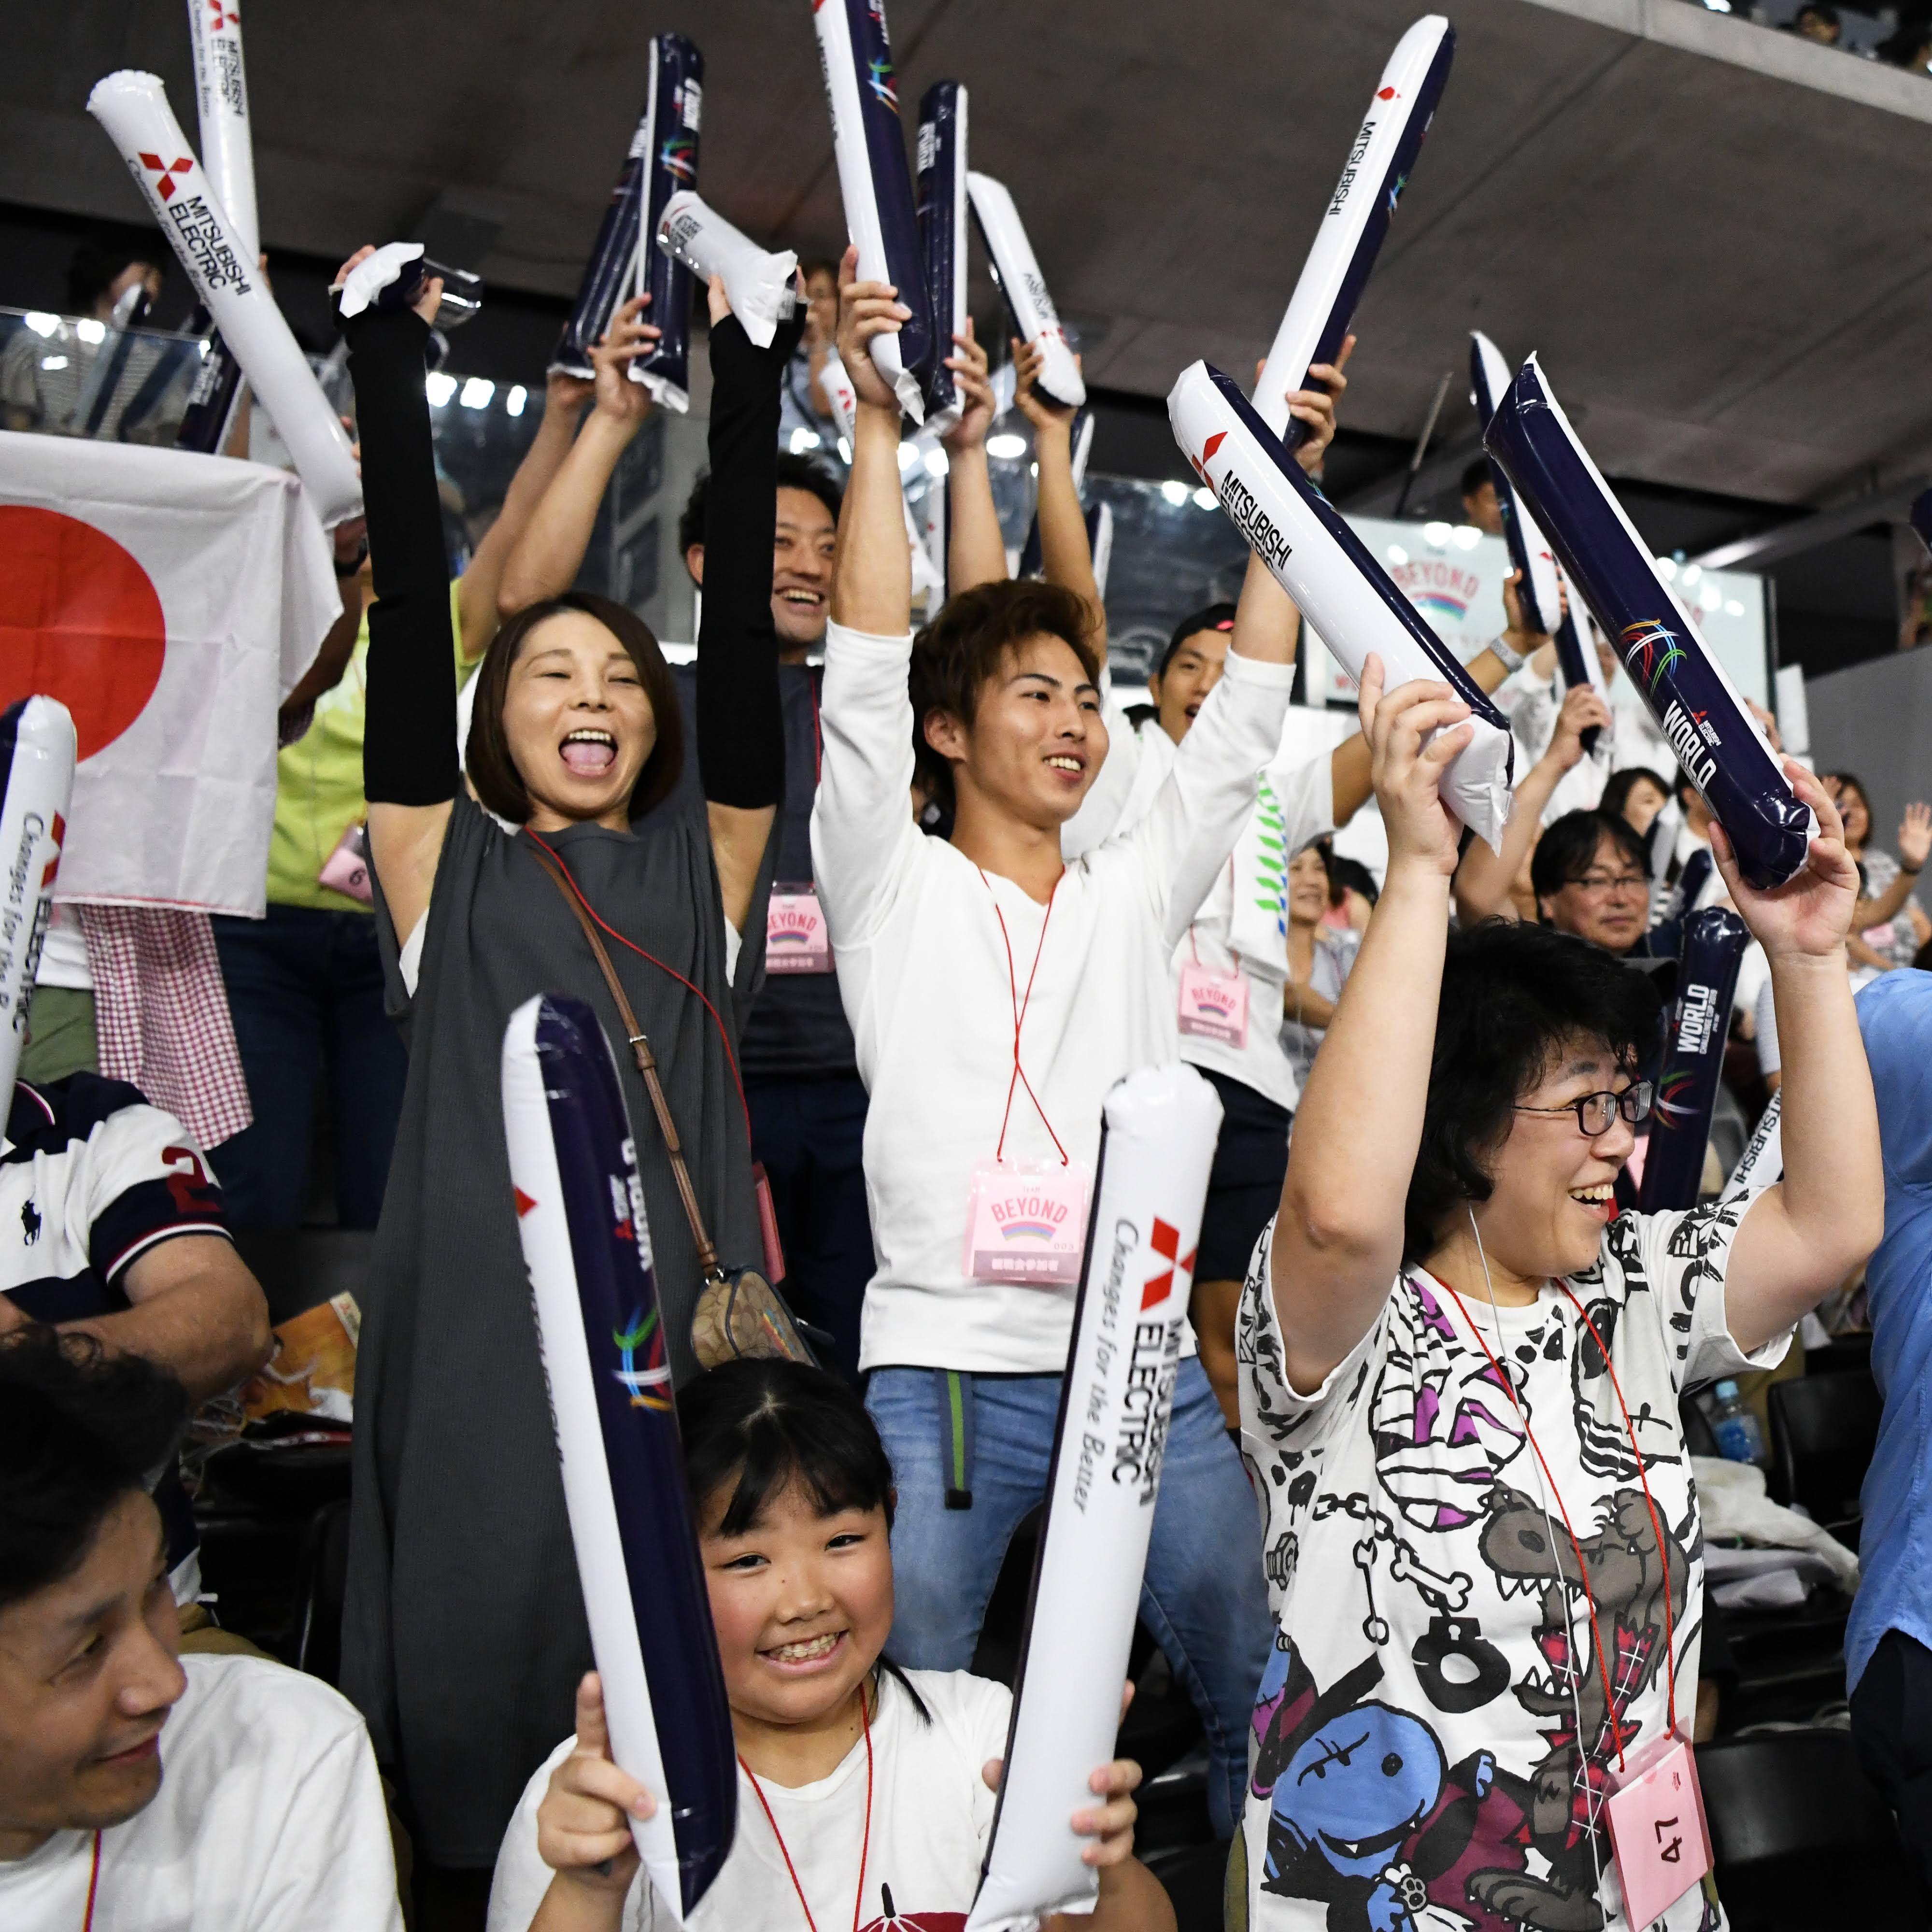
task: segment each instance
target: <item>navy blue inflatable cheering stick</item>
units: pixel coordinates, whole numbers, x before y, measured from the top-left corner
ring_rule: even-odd
[[[1803,868],[1817,824],[1810,809],[1796,795],[1742,699],[1656,567],[1654,560],[1571,428],[1533,356],[1524,364],[1491,418],[1484,442],[1550,541],[1569,580],[1607,631],[1636,688],[1690,779],[1731,840],[1744,878],[1762,890],[1781,884]]]
[[[659,34],[651,41],[646,102],[611,194],[572,311],[548,368],[587,380],[594,374],[590,355],[628,292],[643,252],[643,239],[655,232],[655,221],[670,193],[694,186],[703,59],[693,43],[677,34]],[[663,329],[668,327],[655,298],[644,319]]]
[[[857,278],[890,283],[910,314],[898,331],[872,338],[869,352],[875,367],[916,422],[924,420],[923,380],[934,356],[950,352],[937,347],[938,328],[933,316],[883,7],[875,0],[814,0],[814,16],[832,127],[835,158],[850,238],[858,248]]]
[[[569,1521],[615,1762],[658,1798],[654,1816],[629,1823],[659,1900],[686,1918],[718,1876],[734,1841],[736,1804],[736,1747],[686,1486],[644,1203],[616,1066],[592,1010],[573,998],[539,995],[513,1012],[503,1037],[501,1077],[505,1129],[520,1241],[528,1272]]]
[[[955,352],[952,338],[965,329],[968,318],[968,102],[967,88],[956,81],[940,81],[928,88],[921,103],[916,153],[919,227],[934,339],[934,350],[923,374],[926,427],[943,433],[964,413],[953,371],[946,366],[946,358]]]
[[[1665,1058],[1653,1102],[1652,1126],[1637,1204],[1642,1213],[1687,1208],[1696,1204],[1722,1068],[1739,964],[1750,936],[1742,920],[1726,909],[1712,906],[1687,917]]]

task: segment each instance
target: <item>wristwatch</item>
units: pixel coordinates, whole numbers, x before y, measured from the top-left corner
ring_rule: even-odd
[[[1507,672],[1512,674],[1520,669],[1526,661],[1525,656],[1514,650],[1506,641],[1504,634],[1500,634],[1490,643],[1489,648],[1502,664]]]
[[[339,580],[346,580],[357,576],[368,557],[370,550],[366,532],[359,540],[353,556],[346,561],[338,556],[333,559],[334,573]]]

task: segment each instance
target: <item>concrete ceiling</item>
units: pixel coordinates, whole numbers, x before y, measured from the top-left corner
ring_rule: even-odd
[[[1456,0],[1458,54],[1444,103],[1362,308],[1346,419],[1360,429],[1413,437],[1445,370],[1457,373],[1439,433],[1451,446],[1474,434],[1462,379],[1468,327],[1486,328],[1513,357],[1535,349],[1594,454],[1611,474],[1773,502],[1824,504],[1924,464],[1932,430],[1922,321],[1932,264],[1923,231],[1932,195],[1932,128],[1872,94],[1910,80],[1665,0]],[[890,16],[904,103],[944,76],[972,88],[973,160],[1012,188],[1057,298],[1085,343],[1090,380],[1154,396],[1200,355],[1245,376],[1270,337],[1379,68],[1418,0],[1227,0],[1185,9],[1095,0],[895,0]],[[251,10],[246,27],[262,226],[268,245],[327,256],[418,226],[432,206],[497,226],[481,272],[502,286],[569,295],[640,99],[645,41],[660,28],[688,32],[708,58],[700,183],[707,199],[760,238],[823,248],[844,232],[807,0],[663,0],[657,5],[335,2]],[[159,72],[193,138],[186,22],[178,0],[76,0],[64,8],[16,10],[0,88],[0,156],[9,200],[94,215],[137,214],[134,191],[82,104],[94,80],[122,65]]]

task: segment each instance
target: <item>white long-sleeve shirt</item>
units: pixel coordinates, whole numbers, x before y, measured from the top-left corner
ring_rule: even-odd
[[[1184,967],[1196,964],[1220,974],[1239,974],[1248,985],[1246,1039],[1239,1046],[1198,1032],[1179,1035],[1179,1056],[1189,1063],[1241,1082],[1290,1114],[1298,1106],[1300,1085],[1281,1040],[1286,981],[1285,949],[1270,948],[1267,958],[1237,944],[1235,857],[1231,854],[1184,934],[1169,962],[1177,1000]],[[1110,697],[1104,714],[1110,734],[1110,754],[1080,808],[1063,830],[1062,852],[1070,861],[1132,826],[1147,813],[1175,760],[1175,746],[1156,719],[1135,728]],[[1311,752],[1304,734],[1294,731],[1279,744],[1264,775],[1274,796],[1275,859],[1266,888],[1280,897],[1280,931],[1286,934],[1286,868],[1296,853],[1312,840],[1334,830],[1331,752]],[[1251,890],[1263,883],[1250,878]]]
[[[864,1160],[877,1262],[862,1318],[861,1366],[927,1366],[988,1372],[1061,1372],[1065,1365],[1076,1290],[974,1280],[962,1269],[968,1195],[975,1167],[994,1158],[1012,1085],[1005,1160],[1058,1165],[1053,1139],[1022,1087],[1013,1084],[1015,977],[1022,989],[1039,950],[1019,1048],[1026,1077],[1066,1152],[1091,1170],[1097,1155],[1102,1100],[1114,1083],[1136,1067],[1175,1060],[1178,1039],[1168,960],[1254,806],[1256,778],[1279,745],[1292,668],[1232,656],[1145,817],[1066,867],[1049,908],[915,826],[908,804],[913,766],[909,635],[881,638],[829,626],[821,717],[824,756],[812,827],[814,869],[860,1070],[870,1094]]]

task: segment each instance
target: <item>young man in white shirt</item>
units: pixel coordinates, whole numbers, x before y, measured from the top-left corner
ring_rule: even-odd
[[[866,1304],[860,1364],[898,1480],[894,1656],[916,1668],[965,1668],[1011,1533],[1046,1490],[1103,1096],[1132,1068],[1177,1057],[1168,958],[1253,806],[1256,777],[1277,746],[1292,676],[1292,605],[1259,568],[1250,573],[1227,670],[1144,819],[1068,866],[1059,839],[1106,754],[1095,662],[1081,600],[1055,585],[988,583],[953,602],[913,648],[910,568],[898,476],[898,411],[867,345],[904,316],[885,288],[855,283],[850,256],[842,278],[841,354],[860,400],[827,634],[822,775],[812,828],[816,869],[861,1071],[871,1091],[865,1158],[878,1262]],[[1190,1341],[1180,1370],[1141,1610],[1202,1711],[1215,1760],[1210,1810],[1226,1834],[1246,1784],[1245,1723],[1265,1647],[1253,1502]],[[908,809],[915,759],[915,688],[920,764],[957,801],[950,843],[923,837]],[[1031,1196],[1037,1212],[1000,1224],[992,1211],[1009,1193]]]
[[[182,1384],[139,1356],[108,1354],[97,1339],[35,1325],[0,1342],[0,1925],[122,1932],[400,1932],[401,1922],[386,1807],[367,1733],[353,1707],[321,1682],[253,1656],[180,1655],[160,1517],[146,1487],[154,1468],[170,1463],[188,1415]]]

